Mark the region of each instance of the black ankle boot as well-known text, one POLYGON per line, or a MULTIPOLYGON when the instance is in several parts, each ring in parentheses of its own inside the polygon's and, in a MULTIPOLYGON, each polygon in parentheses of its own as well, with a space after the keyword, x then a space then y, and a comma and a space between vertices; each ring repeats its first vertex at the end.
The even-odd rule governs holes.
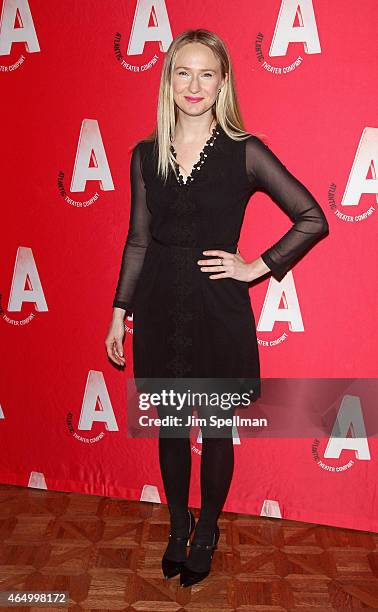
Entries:
POLYGON ((195 518, 191 511, 188 509, 189 517, 189 526, 187 535, 183 536, 176 536, 173 530, 169 533, 169 542, 162 559, 162 570, 165 578, 167 579, 175 576, 180 573, 183 564, 186 559, 186 547, 188 543, 195 526, 195 518))
POLYGON ((187 587, 201 581, 209 575, 211 567, 211 561, 221 533, 217 524, 213 535, 213 544, 206 544, 199 539, 195 542, 195 536, 190 546, 190 552, 187 561, 182 565, 182 569, 180 575, 180 587, 187 587), (191 569, 196 563, 198 570, 191 569), (187 565, 191 561, 191 568, 187 565))

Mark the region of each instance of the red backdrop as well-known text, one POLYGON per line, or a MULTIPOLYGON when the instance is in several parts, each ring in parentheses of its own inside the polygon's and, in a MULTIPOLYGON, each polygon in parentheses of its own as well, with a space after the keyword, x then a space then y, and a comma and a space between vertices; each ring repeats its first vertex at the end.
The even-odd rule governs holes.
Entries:
MULTIPOLYGON (((126 319, 126 374, 110 364, 104 343, 112 312, 111 306, 128 226, 130 146, 154 127, 159 82, 164 55, 173 37, 188 27, 206 27, 225 39, 233 60, 239 99, 247 130, 266 134, 269 146, 318 199, 330 222, 330 233, 279 283, 267 277, 249 291, 258 328, 262 377, 346 378, 331 400, 335 416, 349 398, 364 423, 368 400, 347 381, 354 378, 375 378, 377 370, 376 297, 377 259, 377 198, 378 134, 376 121, 377 1, 369 0, 359 4, 328 0, 208 2, 67 0, 47 3, 41 0, 2 0, 0 43, 2 92, 3 194, 0 271, 2 362, 0 397, 0 427, 2 443, 1 478, 3 483, 165 502, 155 439, 129 439, 126 427, 126 377, 132 375, 132 319, 126 319)), ((331 440, 322 439, 314 459, 313 437, 235 440, 235 474, 224 510, 267 515, 377 531, 376 439, 368 433, 361 438, 363 451, 343 446, 337 459, 324 453, 331 440), (340 471, 323 468, 348 465, 353 465, 340 471)), ((291 222, 268 197, 258 192, 248 205, 239 246, 244 259, 253 260, 289 228, 291 222)), ((193 438, 191 506, 199 506, 200 442, 193 438)), ((288 400, 287 419, 296 414, 288 400)), ((312 409, 304 401, 300 407, 304 414, 312 409)))

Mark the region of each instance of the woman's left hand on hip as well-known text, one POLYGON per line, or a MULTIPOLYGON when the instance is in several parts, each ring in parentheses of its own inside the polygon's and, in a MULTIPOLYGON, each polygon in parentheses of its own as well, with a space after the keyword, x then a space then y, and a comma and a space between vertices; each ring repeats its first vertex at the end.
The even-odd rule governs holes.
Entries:
POLYGON ((200 259, 197 262, 202 272, 213 272, 208 278, 212 279, 233 278, 237 280, 248 282, 251 280, 251 272, 250 265, 240 254, 239 248, 236 253, 232 253, 221 250, 209 250, 203 251, 204 255, 214 257, 211 259, 200 259), (214 274, 216 272, 219 274, 214 274))

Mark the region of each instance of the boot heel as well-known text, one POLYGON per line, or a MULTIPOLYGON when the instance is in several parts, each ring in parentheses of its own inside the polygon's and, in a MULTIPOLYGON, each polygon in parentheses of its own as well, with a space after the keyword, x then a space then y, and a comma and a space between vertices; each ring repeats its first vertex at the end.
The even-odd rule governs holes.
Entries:
POLYGON ((169 553, 168 550, 168 546, 165 552, 162 559, 162 569, 165 579, 171 578, 179 574, 181 571, 184 561, 177 560, 168 558, 170 553, 172 556, 181 557, 186 556, 186 549, 190 542, 190 538, 195 527, 195 517, 189 509, 189 532, 187 536, 175 536, 173 532, 170 532, 169 537, 170 541, 168 545, 169 546, 171 543, 171 549, 174 548, 169 553))
POLYGON ((213 540, 213 544, 210 545, 206 544, 192 542, 190 546, 194 548, 200 549, 205 551, 211 551, 210 554, 209 569, 205 571, 197 571, 190 569, 184 562, 182 565, 182 569, 180 573, 180 587, 188 587, 201 581, 209 575, 211 567, 211 562, 219 540, 220 534, 219 528, 217 524, 214 533, 213 540))

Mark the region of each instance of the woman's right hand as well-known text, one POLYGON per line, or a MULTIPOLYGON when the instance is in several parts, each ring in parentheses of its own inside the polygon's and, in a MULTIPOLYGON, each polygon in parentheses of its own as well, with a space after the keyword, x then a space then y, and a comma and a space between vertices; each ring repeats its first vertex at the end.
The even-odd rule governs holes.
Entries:
POLYGON ((118 315, 113 315, 113 316, 105 342, 106 349, 108 357, 115 363, 118 365, 125 366, 125 357, 123 353, 123 341, 125 333, 124 322, 122 317, 118 315))

